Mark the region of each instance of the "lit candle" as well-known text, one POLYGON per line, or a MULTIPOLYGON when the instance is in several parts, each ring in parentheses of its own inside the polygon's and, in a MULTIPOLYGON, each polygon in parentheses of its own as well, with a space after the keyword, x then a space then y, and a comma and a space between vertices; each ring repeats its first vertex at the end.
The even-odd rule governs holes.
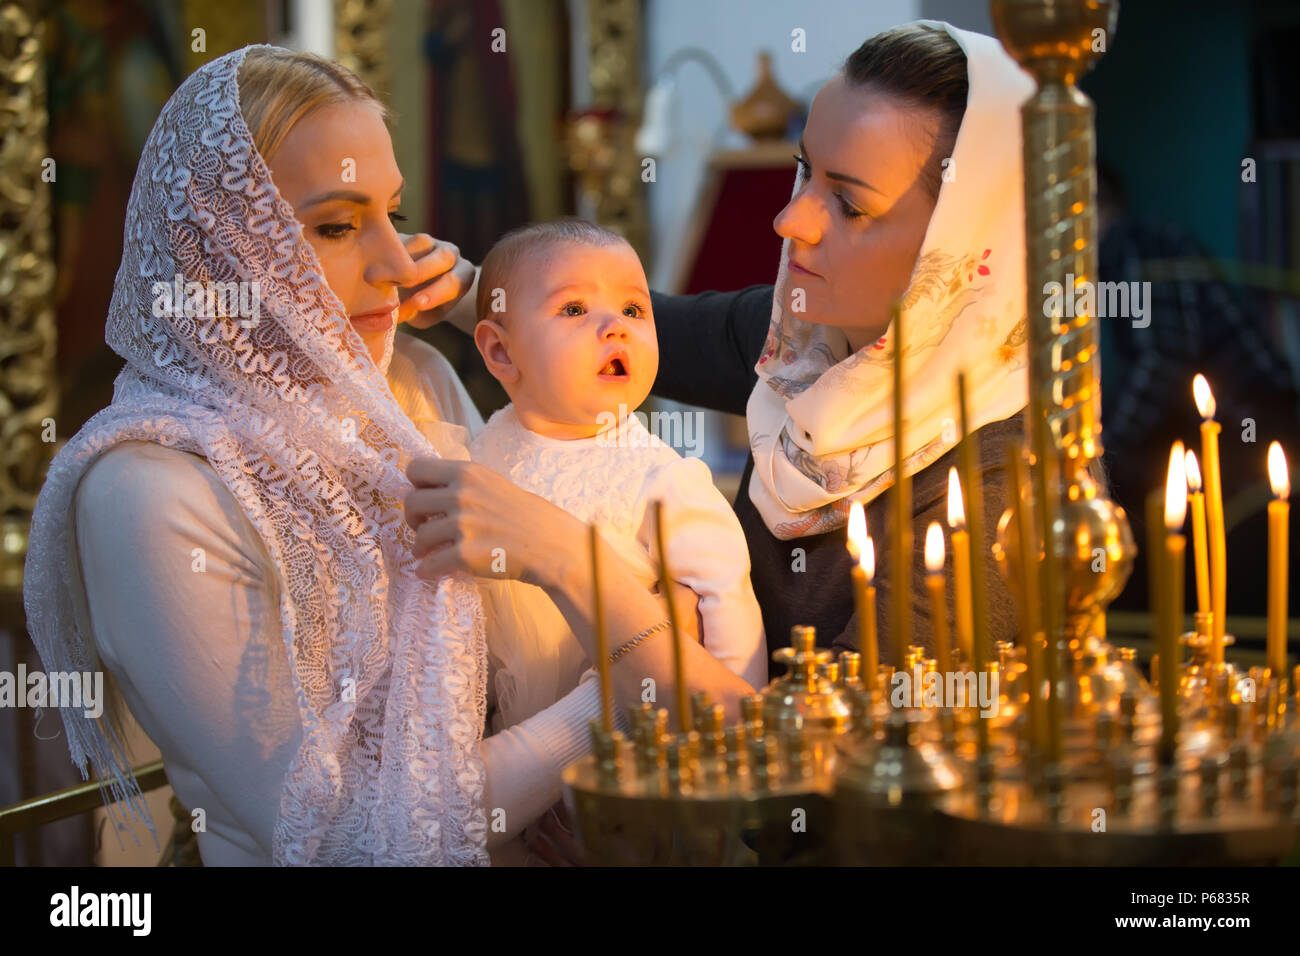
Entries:
POLYGON ((1273 678, 1279 680, 1286 676, 1286 647, 1288 558, 1289 476, 1285 456, 1279 442, 1270 442, 1267 458, 1269 478, 1275 499, 1268 504, 1269 550, 1267 617, 1267 662, 1273 678))
POLYGON ((1183 615, 1183 585, 1185 570, 1185 538, 1180 532, 1186 518, 1187 496, 1184 450, 1181 442, 1175 442, 1170 455, 1166 486, 1164 520, 1166 531, 1163 568, 1163 623, 1159 648, 1160 697, 1162 717, 1161 756, 1167 761, 1172 761, 1175 751, 1179 720, 1177 711, 1180 660, 1179 641, 1183 615))
POLYGON ((945 561, 944 537, 941 525, 937 522, 931 522, 928 526, 924 549, 924 559, 927 572, 926 583, 930 601, 937 665, 941 680, 946 680, 946 676, 951 670, 945 587, 943 572, 945 561))
POLYGON ((1213 616, 1212 664, 1223 664, 1226 621, 1226 549, 1218 438, 1220 426, 1214 419, 1216 404, 1208 382, 1202 374, 1196 374, 1193 383, 1194 400, 1202 418, 1201 433, 1208 529, 1211 588, 1211 609, 1213 616))
POLYGON ((612 704, 607 641, 603 613, 600 582, 598 554, 599 531, 594 523, 589 528, 592 565, 594 617, 598 675, 600 680, 603 730, 607 734, 613 732, 612 704))
POLYGON ((953 555, 955 624, 957 645, 966 661, 973 663, 971 579, 969 535, 965 529, 965 512, 960 481, 956 467, 951 467, 949 473, 948 496, 948 519, 953 555))
POLYGON ((680 728, 683 733, 693 731, 693 720, 684 673, 684 652, 677 611, 672 589, 672 580, 667 561, 663 523, 663 502, 657 499, 654 504, 656 540, 660 567, 660 591, 666 602, 673 638, 674 662, 674 676, 676 684, 680 728))
POLYGON ((860 502, 853 501, 850 506, 848 525, 849 550, 856 562, 852 569, 858 622, 860 650, 864 659, 865 678, 870 690, 876 691, 879 685, 879 662, 876 617, 876 591, 874 585, 875 562, 873 542, 867 532, 865 512, 860 502))
POLYGON ((904 345, 901 303, 896 300, 891 307, 893 334, 893 370, 894 486, 893 492, 894 518, 892 533, 892 559, 891 642, 894 670, 904 667, 905 649, 910 642, 911 624, 912 524, 910 478, 904 475, 904 377, 903 373, 904 345))
POLYGON ((1206 512, 1200 471, 1194 451, 1187 449, 1185 457, 1185 467, 1186 479, 1189 492, 1189 502, 1192 512, 1195 574, 1197 593, 1198 612, 1203 615, 1211 611, 1210 596, 1209 571, 1207 549, 1206 512))

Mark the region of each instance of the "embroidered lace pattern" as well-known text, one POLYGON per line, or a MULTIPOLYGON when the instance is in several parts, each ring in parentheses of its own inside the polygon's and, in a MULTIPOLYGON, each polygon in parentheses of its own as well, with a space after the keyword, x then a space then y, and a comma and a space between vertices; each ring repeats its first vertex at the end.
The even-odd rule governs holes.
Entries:
POLYGON ((652 469, 679 458, 676 452, 651 433, 632 414, 594 438, 566 441, 539 435, 522 426, 512 404, 494 413, 469 448, 472 460, 492 468, 522 488, 548 500, 583 521, 610 528, 624 536, 635 537, 640 517, 637 503, 652 469))

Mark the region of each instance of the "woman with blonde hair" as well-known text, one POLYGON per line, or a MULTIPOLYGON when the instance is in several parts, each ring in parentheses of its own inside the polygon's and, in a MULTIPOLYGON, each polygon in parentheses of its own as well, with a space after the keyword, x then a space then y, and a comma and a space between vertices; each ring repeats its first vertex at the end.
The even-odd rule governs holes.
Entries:
MULTIPOLYGON (((198 840, 205 864, 480 864, 559 799, 559 770, 589 747, 587 722, 601 710, 593 672, 559 702, 513 728, 482 739, 490 688, 482 606, 469 574, 494 574, 488 562, 421 579, 403 509, 410 461, 460 459, 482 420, 447 362, 432 347, 395 330, 400 321, 435 322, 438 308, 463 293, 472 271, 450 244, 397 232, 402 185, 380 103, 353 74, 319 57, 259 46, 227 53, 191 74, 163 108, 143 151, 127 210, 123 253, 106 325, 106 342, 126 360, 110 404, 73 436, 52 463, 33 518, 24 594, 30 630, 47 672, 107 668, 126 707, 159 748, 178 799, 207 818, 198 840)), ((72 758, 133 815, 144 806, 123 747, 121 701, 104 721, 61 708, 72 758)), ((560 592, 544 514, 516 496, 497 537, 512 574, 560 592)), ((607 582, 627 595, 606 616, 612 640, 623 643, 663 616, 661 606, 608 556, 607 582)), ((618 702, 632 706, 647 676, 667 695, 674 691, 671 663, 660 647, 624 657, 610 669, 618 702)), ((691 690, 708 689, 730 706, 751 688, 693 645, 691 690)), ((589 594, 558 601, 594 661, 589 594)), ((478 486, 478 509, 494 513, 513 485, 486 477, 478 486)))

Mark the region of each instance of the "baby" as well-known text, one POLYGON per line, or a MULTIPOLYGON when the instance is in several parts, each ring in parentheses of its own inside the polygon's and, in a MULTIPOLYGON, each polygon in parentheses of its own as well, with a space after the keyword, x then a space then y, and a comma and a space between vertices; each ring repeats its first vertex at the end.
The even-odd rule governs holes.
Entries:
MULTIPOLYGON (((484 258, 478 280, 476 344, 487 366, 509 394, 511 403, 494 413, 470 446, 470 457, 597 528, 648 589, 655 590, 659 572, 653 504, 663 501, 666 558, 674 580, 697 593, 703 645, 722 663, 757 689, 767 684, 767 668, 761 615, 750 581, 749 553, 741 525, 700 459, 684 458, 647 431, 632 412, 645 400, 658 373, 658 348, 646 279, 635 251, 616 233, 580 220, 562 220, 525 227, 505 235, 484 258)), ((488 621, 488 642, 495 669, 493 732, 530 717, 572 690, 591 663, 556 606, 541 589, 514 581, 479 579, 488 621)))

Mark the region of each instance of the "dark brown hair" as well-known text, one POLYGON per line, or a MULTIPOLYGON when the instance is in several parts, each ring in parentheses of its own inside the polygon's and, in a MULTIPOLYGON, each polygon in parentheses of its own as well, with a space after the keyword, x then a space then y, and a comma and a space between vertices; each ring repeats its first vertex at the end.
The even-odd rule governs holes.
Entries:
POLYGON ((566 242, 592 246, 606 247, 626 242, 625 238, 610 229, 579 218, 566 217, 559 219, 526 225, 510 231, 498 240, 484 258, 480 268, 475 306, 478 321, 489 317, 494 290, 508 288, 509 283, 525 260, 557 244, 566 242))
POLYGON ((956 40, 945 31, 919 24, 908 24, 887 30, 870 38, 848 57, 841 70, 853 86, 868 86, 897 98, 909 106, 937 111, 940 121, 939 132, 922 173, 922 182, 930 196, 937 198, 942 181, 942 160, 951 156, 966 106, 969 89, 966 56, 956 40))

